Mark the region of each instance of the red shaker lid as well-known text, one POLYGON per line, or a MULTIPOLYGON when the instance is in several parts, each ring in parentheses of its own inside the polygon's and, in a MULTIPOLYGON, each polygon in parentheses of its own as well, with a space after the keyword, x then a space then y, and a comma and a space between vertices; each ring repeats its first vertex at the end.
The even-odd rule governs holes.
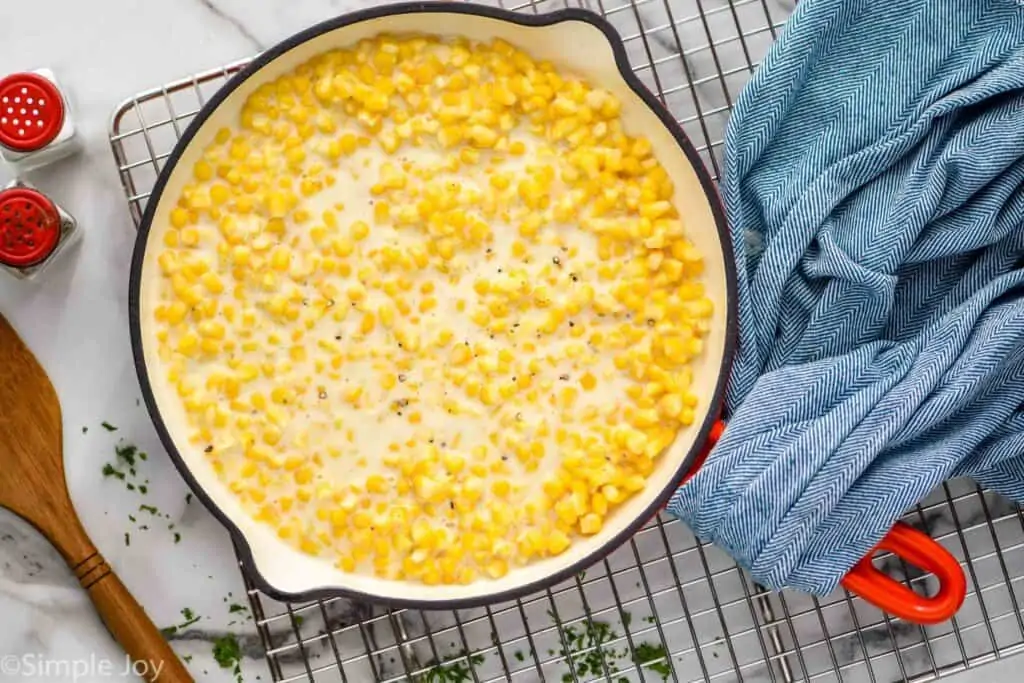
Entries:
POLYGON ((56 86, 48 79, 38 74, 25 72, 12 74, 0 80, 0 144, 19 152, 30 152, 44 147, 57 137, 63 125, 65 113, 63 100, 56 86))
POLYGON ((56 206, 43 194, 31 188, 18 187, 0 191, 0 263, 16 267, 28 267, 42 262, 53 252, 59 241, 61 229, 61 218, 56 206))

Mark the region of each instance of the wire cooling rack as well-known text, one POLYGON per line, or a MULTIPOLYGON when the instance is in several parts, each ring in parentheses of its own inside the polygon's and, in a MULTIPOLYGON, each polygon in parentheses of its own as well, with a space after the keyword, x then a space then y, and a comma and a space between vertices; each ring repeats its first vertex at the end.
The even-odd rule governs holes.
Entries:
MULTIPOLYGON (((959 559, 968 577, 970 591, 957 619, 934 627, 920 627, 892 619, 842 590, 822 600, 795 593, 770 594, 754 584, 723 552, 696 540, 682 522, 659 516, 607 558, 571 580, 527 598, 477 609, 437 612, 384 609, 341 599, 294 604, 277 603, 250 586, 252 608, 273 680, 331 682, 564 681, 832 681, 855 682, 928 681, 1023 650, 1024 516, 1018 508, 962 480, 943 485, 904 520, 929 533, 959 559)), ((722 134, 733 101, 774 38, 793 0, 581 0, 580 5, 605 15, 624 38, 635 72, 678 118, 716 178, 720 175, 722 134)), ((132 96, 114 112, 110 129, 111 146, 133 219, 138 224, 157 173, 187 123, 212 92, 245 63, 241 61, 132 96)), ((880 567, 925 595, 935 589, 934 579, 883 553, 875 559, 880 567)), ((511 9, 545 13, 565 4, 537 0, 511 9)))

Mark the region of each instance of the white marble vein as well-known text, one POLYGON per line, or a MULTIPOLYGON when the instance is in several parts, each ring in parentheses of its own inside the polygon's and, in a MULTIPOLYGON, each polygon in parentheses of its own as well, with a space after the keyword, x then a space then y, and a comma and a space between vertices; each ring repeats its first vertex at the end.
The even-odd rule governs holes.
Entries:
MULTIPOLYGON (((0 311, 15 324, 51 375, 63 404, 68 482, 83 522, 104 554, 160 627, 183 623, 185 607, 201 619, 170 638, 199 681, 234 681, 212 661, 211 642, 229 632, 237 634, 245 656, 242 667, 245 681, 270 678, 262 658, 263 646, 245 612, 229 612, 230 604, 247 604, 228 534, 196 503, 186 503, 187 491, 160 448, 139 399, 127 332, 127 273, 133 232, 106 139, 109 114, 121 100, 136 92, 253 54, 295 31, 372 0, 168 0, 158 3, 135 0, 41 0, 0 4, 4 48, 0 53, 0 73, 50 66, 71 92, 86 152, 65 164, 29 177, 79 218, 87 236, 80 248, 38 284, 0 282, 0 311), (146 495, 100 473, 118 445, 133 444, 150 456, 137 464, 136 481, 148 480, 146 495), (104 419, 117 426, 116 433, 101 428, 104 419)), ((727 109, 794 4, 788 0, 695 0, 639 0, 635 6, 615 0, 570 3, 604 10, 625 38, 634 63, 656 62, 638 72, 647 85, 660 93, 698 145, 715 149, 706 159, 717 170, 727 109)), ((620 601, 640 600, 643 580, 658 598, 633 603, 631 632, 638 640, 662 637, 642 618, 655 612, 666 625, 664 634, 681 680, 734 680, 737 667, 748 681, 769 680, 759 643, 751 630, 755 618, 743 597, 753 588, 735 571, 715 581, 723 611, 719 618, 705 583, 692 590, 673 589, 675 577, 701 577, 707 567, 729 566, 723 555, 682 555, 674 568, 663 562, 613 579, 620 601), (724 636, 747 632, 730 649, 724 636), (680 619, 685 605, 692 619, 680 619)), ((124 660, 59 558, 32 528, 0 511, 0 658, 14 656, 20 661, 124 660)), ((400 652, 387 620, 363 630, 344 628, 372 614, 368 607, 335 600, 323 613, 317 605, 297 609, 314 668, 333 660, 333 646, 345 657, 365 652, 365 637, 381 650, 372 665, 384 677, 402 675, 402 654, 423 665, 435 655, 426 640, 400 652)), ((506 663, 493 655, 477 670, 481 680, 500 675, 507 665, 521 682, 540 679, 529 658, 520 664, 514 651, 529 652, 519 611, 496 612, 506 663)), ((834 653, 842 666, 890 648, 893 637, 903 646, 921 640, 919 630, 869 623, 864 639, 838 638, 834 653)), ((442 655, 459 650, 461 638, 450 614, 405 613, 399 619, 409 639, 432 633, 442 655)), ((270 638, 288 675, 305 677, 291 621, 283 618, 270 622, 270 638)), ((606 579, 586 584, 587 608, 622 626, 606 579)), ((473 647, 489 646, 491 623, 464 612, 465 636, 473 647)), ((822 639, 820 625, 798 618, 782 640, 806 645, 822 639)), ((0 681, 71 681, 66 671, 23 671, 0 673, 0 681)), ((577 592, 553 601, 564 622, 585 616, 577 592)), ((530 629, 543 627, 553 606, 544 601, 527 607, 530 629)), ((664 553, 661 539, 652 534, 637 539, 638 553, 664 553)), ((828 670, 824 647, 809 648, 807 670, 828 670)), ((350 680, 370 680, 373 670, 366 659, 346 669, 350 680)), ((550 631, 536 642, 541 660, 561 648, 550 631)), ((635 562, 628 546, 609 558, 610 570, 635 562)), ((828 625, 832 634, 852 631, 848 609, 828 625)), ((933 532, 951 529, 949 517, 925 518, 933 532)), ((558 680, 565 667, 553 664, 541 666, 543 675, 558 680)), ((91 683, 110 679, 93 673, 77 680, 91 683)), ((545 0, 536 4, 541 11, 565 5, 545 0)), ((268 602, 268 614, 283 614, 283 608, 268 602)), ((680 525, 671 525, 668 535, 686 534, 680 525)), ((316 680, 335 680, 337 675, 324 672, 316 680)), ((691 548, 692 538, 672 540, 691 548)), ((589 576, 603 577, 599 566, 589 576)))

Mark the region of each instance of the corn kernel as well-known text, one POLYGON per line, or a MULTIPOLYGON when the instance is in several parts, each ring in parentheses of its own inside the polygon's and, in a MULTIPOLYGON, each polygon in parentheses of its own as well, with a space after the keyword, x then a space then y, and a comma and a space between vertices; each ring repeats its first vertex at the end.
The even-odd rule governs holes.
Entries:
POLYGON ((355 221, 350 228, 350 233, 353 240, 360 241, 369 236, 369 226, 363 221, 355 221))

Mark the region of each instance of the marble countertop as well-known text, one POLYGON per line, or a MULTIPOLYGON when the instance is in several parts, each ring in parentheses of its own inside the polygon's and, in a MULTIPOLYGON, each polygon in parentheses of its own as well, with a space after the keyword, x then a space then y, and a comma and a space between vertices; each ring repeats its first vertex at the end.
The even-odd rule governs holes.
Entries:
MULTIPOLYGON (((170 638, 199 681, 236 681, 237 675, 218 666, 211 653, 217 639, 234 633, 241 647, 244 681, 270 680, 227 533, 194 501, 161 449, 143 406, 131 360, 127 322, 127 274, 134 233, 107 139, 111 111, 126 97, 170 80, 246 57, 312 23, 370 2, 366 0, 167 0, 157 3, 138 0, 39 0, 0 4, 0 26, 5 26, 0 74, 44 66, 53 69, 72 97, 85 152, 27 178, 76 215, 86 235, 83 243, 37 283, 0 281, 0 311, 14 324, 50 374, 63 406, 67 480, 82 521, 98 546, 159 627, 181 626, 170 638), (148 454, 124 480, 104 474, 104 464, 118 464, 116 451, 129 446, 148 454)), ((26 524, 0 509, 0 668, 0 681, 97 682, 119 676, 126 660, 95 617, 89 602, 55 552, 26 524), (115 673, 103 675, 97 661, 110 661, 115 673)), ((723 111, 746 76, 722 56, 722 69, 740 76, 715 82, 714 53, 688 55, 702 109, 723 111)), ((764 26, 765 11, 778 23, 793 9, 790 0, 757 1, 761 27, 746 41, 763 52, 772 36, 764 26)), ((681 26, 681 40, 707 45, 706 29, 694 19, 694 0, 670 0, 681 26)), ((635 19, 649 27, 666 26, 661 3, 649 2, 635 19)), ((673 51, 655 31, 650 44, 656 59, 673 51)), ((724 118, 709 118, 712 139, 720 139, 724 118)), ((695 105, 692 99, 672 103, 684 113, 695 105)), ((680 678, 700 678, 700 670, 680 671, 680 678)), ((704 8, 717 7, 725 0, 702 0, 704 8)), ((10 172, 0 168, 0 181, 7 182, 10 172)), ((661 78, 683 77, 662 71, 661 78)))
MULTIPOLYGON (((196 503, 186 504, 187 489, 160 448, 143 406, 131 360, 127 323, 127 274, 134 233, 106 134, 112 110, 126 97, 169 80, 251 55, 300 28, 359 5, 360 0, 312 0, 251 3, 244 0, 101 0, 85 3, 68 0, 44 0, 32 3, 0 3, 5 48, 0 53, 0 73, 50 67, 73 98, 75 121, 84 139, 84 153, 26 177, 75 215, 84 231, 84 240, 37 283, 16 282, 6 276, 0 284, 0 311, 13 323, 49 373, 63 405, 66 475, 76 508, 95 543, 160 628, 186 623, 182 610, 200 619, 172 637, 176 652, 192 659, 189 665, 198 681, 234 681, 232 671, 219 669, 212 656, 212 642, 227 633, 236 632, 245 657, 242 665, 245 681, 270 680, 248 611, 230 612, 231 604, 249 605, 227 533, 196 503), (149 479, 145 495, 102 473, 105 462, 116 463, 115 448, 128 444, 152 455, 137 465, 138 484, 149 479), (117 432, 103 428, 103 421, 117 427, 117 432)), ((125 656, 102 627, 85 596, 58 556, 34 530, 0 509, 0 658, 16 656, 22 671, 0 671, 0 680, 66 682, 73 674, 60 663, 109 661, 119 673, 125 656)), ((110 681, 91 663, 79 682, 110 681)), ((10 170, 0 167, 0 183, 10 179, 10 170)))

